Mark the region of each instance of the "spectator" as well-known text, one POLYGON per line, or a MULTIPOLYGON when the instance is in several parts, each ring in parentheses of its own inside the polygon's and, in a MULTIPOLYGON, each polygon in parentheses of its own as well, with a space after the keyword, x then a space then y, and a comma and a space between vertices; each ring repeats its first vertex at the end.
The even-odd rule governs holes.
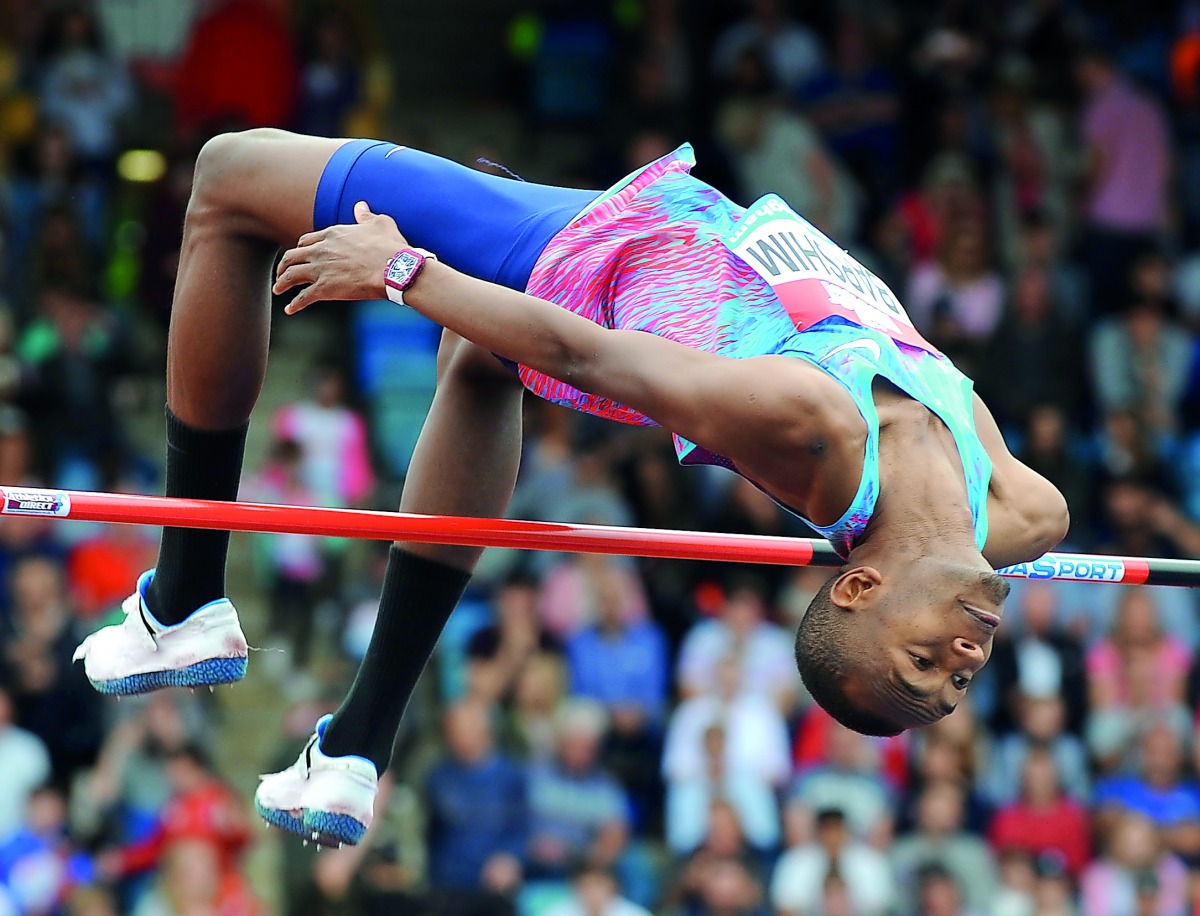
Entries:
MULTIPOLYGON (((369 456, 366 427, 360 414, 347 404, 346 380, 340 368, 331 362, 320 362, 313 368, 310 383, 310 397, 285 405, 272 418, 273 429, 277 438, 296 442, 302 449, 302 479, 323 506, 353 507, 363 505, 374 489, 374 475, 369 456)), ((234 6, 247 0, 235 0, 234 6)))
POLYGON ((774 850, 779 844, 780 828, 777 797, 773 786, 744 772, 730 771, 727 766, 727 740, 724 728, 716 723, 706 729, 703 736, 706 767, 701 772, 669 780, 666 802, 666 841, 670 851, 682 855, 692 852, 711 831, 707 819, 714 805, 722 801, 732 810, 750 846, 760 851, 774 850))
POLYGON ((760 50, 748 47, 739 58, 735 78, 736 94, 725 102, 718 113, 717 134, 731 159, 741 192, 747 200, 755 200, 771 192, 779 196, 798 213, 830 237, 847 244, 856 236, 858 191, 849 175, 824 146, 821 138, 806 119, 784 108, 770 81, 768 65, 760 50))
POLYGON ((1161 840, 1170 851, 1190 861, 1200 854, 1200 791, 1184 777, 1185 754, 1180 739, 1169 726, 1160 723, 1150 725, 1141 736, 1139 744, 1139 765, 1135 774, 1113 776, 1097 783, 1095 791, 1096 823, 1101 835, 1125 812, 1133 812, 1149 818, 1159 832, 1161 840))
POLYGON ((1107 412, 1126 411, 1133 413, 1156 445, 1165 437, 1173 436, 1180 428, 1180 410, 1192 367, 1194 343, 1190 333, 1170 317, 1162 303, 1151 300, 1140 300, 1132 303, 1121 315, 1107 319, 1096 327, 1089 342, 1091 382, 1100 408, 1107 412))
POLYGON ((1088 314, 1088 284, 1086 274, 1071 260, 1064 257, 1061 250, 1063 239, 1055 230, 1054 224, 1042 212, 1034 211, 1025 215, 1020 224, 1019 240, 1014 258, 1017 269, 1039 269, 1045 272, 1050 286, 1050 299, 1060 307, 1062 318, 1074 323, 1081 323, 1088 314))
POLYGON ((1087 868, 1079 885, 1084 916, 1123 916, 1137 912, 1168 913, 1184 913, 1187 896, 1187 872, 1180 860, 1167 851, 1151 820, 1140 814, 1128 813, 1120 816, 1112 826, 1106 844, 1105 855, 1087 868))
POLYGON ((566 694, 566 669, 559 657, 543 653, 533 657, 518 676, 514 692, 514 700, 510 723, 511 739, 523 755, 534 761, 547 759, 553 755, 555 746, 555 721, 566 694))
MULTIPOLYGON (((720 768, 721 779, 724 784, 745 785, 737 797, 758 798, 782 785, 790 771, 786 725, 778 710, 761 695, 738 690, 740 675, 737 664, 730 658, 717 665, 721 693, 697 696, 680 704, 671 717, 666 734, 662 770, 665 779, 671 787, 703 784, 713 779, 713 739, 705 737, 712 726, 720 724, 723 734, 723 755, 720 768)), ((747 825, 762 822, 747 815, 747 825)), ((757 836, 767 837, 769 833, 765 830, 757 836)))
POLYGON ((878 746, 862 736, 837 723, 830 728, 828 757, 824 763, 801 772, 794 783, 788 799, 788 806, 800 806, 809 813, 830 810, 840 811, 855 839, 868 841, 878 848, 883 848, 890 839, 893 825, 892 810, 895 800, 881 773, 881 757, 878 746))
MULTIPOLYGON (((930 730, 913 747, 913 779, 906 803, 899 812, 899 827, 903 832, 919 821, 920 788, 942 782, 951 782, 963 789, 963 812, 961 826, 967 833, 984 836, 993 811, 990 801, 979 791, 975 770, 977 758, 974 743, 967 743, 940 731, 930 730)), ((985 760, 991 756, 985 753, 981 758, 985 760)))
POLYGON ((744 862, 732 858, 714 860, 699 880, 698 906, 687 911, 692 916, 767 916, 767 912, 763 907, 763 886, 744 862))
POLYGON ((1016 801, 1020 791, 1018 776, 1032 754, 1044 750, 1053 760, 1065 795, 1077 802, 1087 802, 1091 794, 1087 754, 1084 745, 1077 736, 1065 731, 1065 710, 1063 700, 1058 696, 1021 695, 1015 701, 1018 730, 1002 736, 993 749, 988 766, 981 779, 981 785, 991 803, 1005 806, 1016 801))
POLYGON ((171 841, 162 854, 162 867, 155 885, 133 911, 133 916, 171 916, 188 913, 219 913, 223 916, 259 916, 266 911, 252 895, 247 885, 235 875, 223 873, 221 852, 217 845, 202 838, 182 836, 171 841))
POLYGON ((705 899, 709 892, 709 883, 713 869, 725 862, 736 862, 758 887, 762 885, 764 857, 749 846, 736 810, 730 803, 719 798, 711 802, 706 811, 707 829, 700 844, 683 861, 676 880, 668 895, 668 904, 678 903, 685 912, 707 912, 705 899))
POLYGON ((662 632, 654 621, 630 618, 639 609, 629 604, 622 580, 610 575, 598 580, 597 621, 576 633, 567 643, 567 656, 574 693, 600 701, 609 712, 613 728, 618 736, 632 740, 663 722, 668 678, 666 647, 662 632))
POLYGON ((538 617, 536 580, 516 572, 497 591, 495 599, 496 622, 476 632, 467 645, 469 691, 472 695, 488 703, 509 700, 523 669, 541 654, 562 655, 562 644, 544 629, 538 617))
POLYGON ((1000 852, 998 864, 999 883, 990 911, 990 916, 1027 916, 1036 912, 1036 906, 1034 897, 1036 881, 1034 861, 1028 854, 1015 849, 1000 852))
POLYGON ((615 877, 609 869, 585 864, 575 870, 571 899, 546 910, 543 916, 650 916, 649 911, 621 897, 615 877))
MULTIPOLYGON (((520 764, 495 750, 485 706, 476 701, 466 700, 448 710, 443 720, 447 754, 434 768, 427 779, 425 796, 429 809, 429 873, 433 885, 462 897, 501 895, 514 891, 521 880, 529 826, 526 774, 520 764)), ((452 906, 465 908, 466 901, 459 899, 452 906)))
POLYGON ((15 724, 12 699, 5 684, 0 683, 0 760, 4 761, 4 779, 0 781, 0 844, 17 831, 22 822, 31 793, 50 777, 50 759, 44 744, 37 736, 15 724))
POLYGON ((47 118, 66 127, 75 154, 98 173, 111 165, 118 147, 118 122, 129 109, 133 100, 130 82, 122 66, 104 54, 97 25, 89 9, 81 4, 71 4, 51 15, 46 34, 40 92, 41 109, 47 118))
POLYGON ((996 864, 983 840, 962 831, 964 800, 963 788, 951 782, 938 782, 925 787, 918 797, 916 830, 910 835, 899 838, 892 846, 891 861, 903 895, 919 907, 922 891, 921 871, 929 865, 938 866, 954 878, 969 907, 982 910, 990 900, 996 885, 996 864))
POLYGON ((788 17, 784 0, 748 0, 749 15, 731 26, 717 38, 711 64, 719 79, 728 79, 733 76, 742 53, 747 47, 764 47, 775 80, 788 91, 795 90, 820 71, 823 61, 823 53, 818 37, 810 28, 788 17))
POLYGON ((1095 472, 1082 449, 1073 448, 1072 430, 1068 425, 1067 415, 1060 407, 1052 404, 1039 404, 1031 407, 1025 432, 1024 443, 1017 453, 1020 460, 1055 485, 1066 498, 1070 515, 1069 542, 1086 545, 1091 537, 1095 480, 1095 472))
POLYGON ((300 82, 296 128, 299 132, 318 136, 335 137, 348 135, 343 127, 350 112, 359 102, 362 90, 361 53, 356 48, 347 22, 335 10, 327 9, 320 13, 307 29, 301 51, 300 82))
POLYGON ((190 744, 199 742, 208 723, 195 698, 178 691, 162 691, 130 704, 122 704, 123 715, 107 733, 95 766, 81 781, 83 790, 73 807, 73 821, 78 828, 90 834, 98 833, 104 825, 110 825, 122 842, 136 842, 151 834, 156 827, 158 815, 171 799, 173 792, 167 760, 190 744))
POLYGON ((27 914, 56 913, 64 902, 72 886, 90 871, 86 858, 74 848, 68 835, 66 798, 60 789, 43 785, 29 796, 20 829, 0 844, 0 886, 12 900, 18 913, 27 914))
POLYGON ((195 25, 179 64, 174 83, 175 108, 181 131, 191 135, 217 124, 234 124, 248 126, 284 126, 291 121, 299 83, 294 49, 286 26, 273 5, 262 0, 220 0, 206 8, 206 13, 195 25))
POLYGON ((558 751, 554 759, 533 766, 530 773, 529 792, 532 819, 528 859, 532 876, 562 879, 568 874, 570 863, 585 858, 599 865, 619 867, 619 860, 626 851, 629 837, 629 806, 626 794, 620 784, 599 765, 599 749, 607 727, 606 714, 595 701, 571 700, 560 711, 557 724, 558 751))
POLYGON ((834 873, 842 879, 854 912, 863 916, 886 913, 893 902, 895 893, 891 868, 885 856, 853 837, 843 811, 835 808, 825 808, 816 813, 816 842, 787 850, 776 867, 770 889, 771 903, 782 916, 796 916, 818 910, 828 876, 834 873))
MULTIPOLYGON (((596 555, 564 556, 546 569, 537 598, 538 613, 547 631, 558 639, 566 641, 585 626, 596 623, 599 603, 603 593, 618 593, 631 622, 645 619, 649 613, 644 583, 634 567, 624 558, 596 555)), ((610 521, 615 524, 625 524, 614 517, 610 521)))
POLYGON ((1093 295, 1101 312, 1112 312, 1126 293, 1130 266, 1140 251, 1158 242, 1166 226, 1170 157, 1168 131, 1159 105, 1128 82, 1121 74, 1108 52, 1092 47, 1078 57, 1075 74, 1087 98, 1081 114, 1081 129, 1086 145, 1086 215, 1088 223, 1087 259, 1093 295))
POLYGON ((61 566, 46 556, 30 556, 18 561, 11 578, 13 609, 9 631, 3 637, 2 658, 9 664, 11 695, 17 709, 17 722, 38 736, 49 751, 55 780, 66 782, 77 769, 93 762, 101 740, 100 699, 80 667, 72 664, 72 654, 78 641, 65 591, 61 566))
POLYGON ((116 408, 114 393, 118 381, 129 377, 137 363, 124 330, 116 316, 93 299, 84 289, 56 282, 43 288, 40 300, 41 316, 27 327, 18 344, 18 354, 32 371, 27 397, 41 423, 35 431, 47 448, 53 480, 61 485, 98 489, 105 472, 120 471, 129 452, 124 423, 116 408))
POLYGON ((969 218, 948 225, 941 241, 936 260, 918 264, 910 275, 905 305, 912 320, 935 345, 960 357, 974 358, 996 329, 1002 314, 1005 291, 1004 281, 991 265, 985 226, 981 220, 969 218))
POLYGON ((1093 647, 1086 660, 1092 716, 1088 724, 1088 742, 1094 754, 1110 763, 1126 750, 1128 742, 1148 714, 1178 721, 1181 732, 1187 728, 1187 716, 1181 712, 1186 696, 1186 684, 1190 657, 1187 649, 1180 641, 1162 631, 1151 592, 1133 587, 1124 594, 1110 636, 1093 647))
POLYGON ((1048 750, 1036 749, 1027 756, 1021 771, 1021 795, 1017 801, 1000 809, 993 820, 989 832, 989 840, 999 856, 1013 849, 1026 852, 1034 856, 1049 852, 1061 855, 1066 868, 1073 878, 1078 878, 1089 859, 1090 850, 1088 817, 1085 810, 1078 801, 1064 794, 1054 758, 1048 750))
POLYGON ((603 754, 605 764, 630 792, 637 823, 641 828, 655 821, 662 802, 661 783, 657 771, 661 753, 669 674, 667 646, 659 626, 649 619, 631 619, 637 608, 629 602, 623 580, 611 574, 598 579, 598 622, 576 633, 566 645, 573 693, 596 700, 605 707, 611 724, 603 754))
POLYGON ((895 191, 899 178, 897 169, 898 135, 897 123, 900 112, 899 91, 893 75, 875 54, 869 27, 864 17, 844 14, 838 18, 831 64, 800 88, 799 97, 812 124, 824 137, 834 154, 848 167, 857 183, 868 191, 868 201, 887 201, 895 191))
POLYGON ((194 842, 208 846, 215 857, 219 885, 240 888, 242 881, 238 868, 238 860, 250 842, 249 823, 238 795, 214 774, 205 752, 196 744, 187 744, 171 753, 167 760, 167 772, 173 796, 159 813, 157 826, 146 838, 127 846, 107 851, 98 858, 97 866, 101 874, 108 878, 122 877, 143 872, 170 861, 177 843, 194 842))
MULTIPOLYGON (((289 651, 291 672, 298 674, 308 666, 325 562, 318 538, 289 534, 258 535, 256 542, 266 574, 270 596, 267 645, 289 651)), ((282 439, 272 443, 263 467, 242 488, 241 495, 245 500, 288 505, 318 505, 318 496, 303 479, 304 456, 302 447, 293 440, 282 439)))
POLYGON ((1024 585, 1018 593, 1020 615, 1013 630, 1002 632, 995 642, 990 663, 996 683, 1003 686, 992 724, 1000 731, 1008 731, 1018 723, 1021 702, 1027 698, 1060 698, 1065 716, 1064 727, 1077 732, 1082 724, 1087 696, 1083 648, 1079 639, 1062 626, 1059 591, 1048 583, 1031 582, 1024 585))
POLYGON ((790 637, 782 628, 767 620, 765 588, 759 580, 743 579, 730 584, 717 618, 698 623, 688 634, 680 649, 677 677, 681 694, 688 699, 717 689, 720 662, 731 656, 741 678, 740 690, 759 694, 775 703, 785 715, 792 711, 799 684, 790 637))
POLYGON ((50 122, 41 127, 24 156, 18 158, 18 168, 12 180, 10 205, 14 213, 20 213, 22 218, 14 222, 8 244, 10 289, 18 294, 18 303, 25 307, 35 299, 35 277, 26 276, 39 239, 39 233, 45 229, 49 217, 65 210, 65 215, 75 220, 85 244, 82 254, 86 263, 103 252, 107 244, 105 236, 105 194, 97 179, 86 175, 71 147, 71 139, 64 127, 50 122))
POLYGON ((1013 285, 1010 305, 984 350, 977 381, 1003 428, 1025 427, 1037 407, 1051 404, 1067 415, 1076 415, 1082 400, 1081 388, 1083 357, 1077 329, 1062 316, 1060 307, 1051 297, 1050 278, 1043 268, 1026 267, 1018 274, 1013 285))
POLYGON ((934 863, 922 867, 917 876, 917 889, 918 911, 924 916, 972 916, 981 911, 972 907, 964 908, 964 894, 962 878, 958 877, 941 865, 934 863))

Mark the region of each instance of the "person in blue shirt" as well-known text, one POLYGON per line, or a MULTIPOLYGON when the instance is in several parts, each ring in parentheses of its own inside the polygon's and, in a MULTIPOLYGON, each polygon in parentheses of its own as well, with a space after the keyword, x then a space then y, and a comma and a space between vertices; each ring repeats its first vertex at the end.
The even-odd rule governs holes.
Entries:
POLYGON ((443 722, 448 753, 428 775, 425 797, 428 810, 429 873, 432 884, 437 890, 482 895, 510 892, 521 880, 529 820, 526 773, 523 766, 495 749, 486 707, 470 699, 450 708, 443 722))
POLYGON ((1097 826, 1101 833, 1124 812, 1130 811, 1145 815, 1159 828, 1168 847, 1187 861, 1195 861, 1200 854, 1200 789, 1183 778, 1183 748, 1179 737, 1166 723, 1154 723, 1144 732, 1140 744, 1140 765, 1138 774, 1117 775, 1101 781, 1094 787, 1093 804, 1098 811, 1097 826))
POLYGON ((575 634, 566 646, 573 694, 596 700, 606 708, 611 725, 604 750, 604 761, 630 792, 634 809, 635 827, 644 828, 647 815, 661 810, 662 784, 658 774, 662 745, 662 726, 667 697, 669 670, 667 645, 660 627, 650 619, 633 619, 634 609, 630 602, 624 578, 611 574, 600 576, 597 585, 598 619, 575 634))

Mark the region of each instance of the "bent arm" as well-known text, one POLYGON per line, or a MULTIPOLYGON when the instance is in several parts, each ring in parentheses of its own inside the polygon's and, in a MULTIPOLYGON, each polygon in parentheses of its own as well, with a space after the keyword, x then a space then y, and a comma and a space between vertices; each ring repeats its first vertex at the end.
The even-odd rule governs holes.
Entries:
POLYGON ((1053 484, 1015 458, 1009 451, 995 420, 977 394, 974 401, 974 414, 977 434, 992 460, 993 472, 988 502, 989 530, 983 554, 996 569, 1035 559, 1052 549, 1066 536, 1069 526, 1069 513, 1065 499, 1053 484))

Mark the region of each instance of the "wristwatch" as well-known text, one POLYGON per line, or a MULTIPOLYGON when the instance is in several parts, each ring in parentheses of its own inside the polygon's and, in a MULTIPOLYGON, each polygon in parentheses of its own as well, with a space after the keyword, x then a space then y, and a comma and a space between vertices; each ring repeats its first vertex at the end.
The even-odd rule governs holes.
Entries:
POLYGON ((428 260, 437 260, 437 256, 427 250, 419 248, 406 248, 397 252, 387 265, 384 279, 386 295, 391 301, 404 306, 403 293, 413 285, 428 260))

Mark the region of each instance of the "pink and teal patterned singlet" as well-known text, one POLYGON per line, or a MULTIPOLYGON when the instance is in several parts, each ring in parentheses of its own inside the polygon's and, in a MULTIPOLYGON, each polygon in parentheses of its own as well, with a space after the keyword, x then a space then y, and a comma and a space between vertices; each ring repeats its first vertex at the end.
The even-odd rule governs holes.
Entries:
MULTIPOLYGON (((698 349, 733 358, 773 355, 794 356, 819 366, 846 387, 863 415, 868 431, 862 479, 853 503, 833 526, 818 526, 805 519, 845 556, 870 520, 878 497, 878 421, 872 391, 873 380, 880 375, 936 413, 953 433, 962 460, 979 548, 987 537, 986 499, 992 464, 974 429, 972 383, 916 332, 893 293, 877 278, 773 194, 744 209, 689 173, 695 159, 687 144, 615 185, 553 238, 535 264, 526 292, 563 306, 603 326, 652 333, 698 349)), ((650 419, 627 406, 579 390, 523 365, 517 368, 524 385, 542 398, 599 416, 631 424, 654 425, 650 419)), ((731 462, 675 434, 676 451, 682 464, 715 464, 732 468, 731 462)))

